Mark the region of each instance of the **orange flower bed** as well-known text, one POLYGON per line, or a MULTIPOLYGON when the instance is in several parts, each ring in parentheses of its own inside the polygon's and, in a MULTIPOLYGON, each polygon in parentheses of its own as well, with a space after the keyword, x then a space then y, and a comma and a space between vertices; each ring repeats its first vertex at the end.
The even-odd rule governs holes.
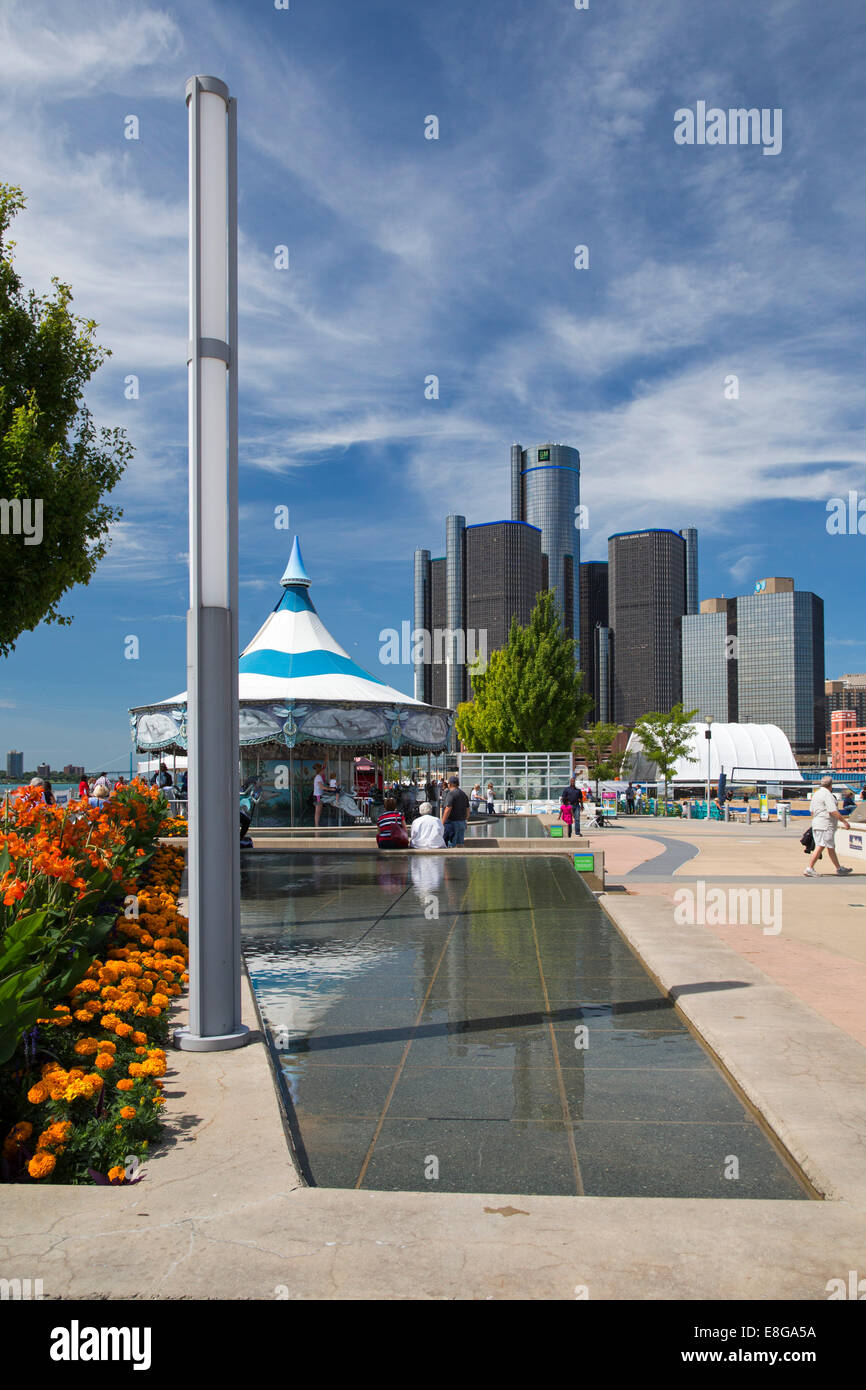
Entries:
POLYGON ((37 1020, 38 1042, 50 1057, 17 1075, 18 1116, 3 1141, 0 1176, 8 1181, 123 1183, 135 1179, 138 1164, 160 1132, 161 1091, 167 1068, 165 1048, 170 1005, 187 984, 187 922, 176 906, 184 858, 182 850, 161 844, 155 852, 145 880, 136 894, 130 894, 101 950, 67 994, 68 999, 37 1020))

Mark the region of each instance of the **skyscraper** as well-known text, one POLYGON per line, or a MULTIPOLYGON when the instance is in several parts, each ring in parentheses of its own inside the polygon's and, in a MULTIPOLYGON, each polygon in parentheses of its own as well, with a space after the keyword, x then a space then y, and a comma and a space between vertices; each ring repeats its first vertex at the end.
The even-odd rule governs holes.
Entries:
POLYGON ((698 559, 698 534, 696 528, 688 527, 679 531, 686 544, 686 602, 685 613, 689 615, 697 614, 699 610, 698 559))
POLYGON ((738 718, 741 722, 774 723, 784 729, 794 752, 816 752, 824 742, 824 623, 823 600, 809 591, 795 591, 793 580, 760 581, 764 587, 737 599, 738 718))
POLYGON ((583 675, 583 690, 593 698, 593 707, 589 717, 590 722, 596 722, 604 717, 600 712, 602 704, 599 665, 599 628, 607 629, 609 617, 608 588, 608 561, 589 561, 580 564, 579 573, 580 597, 580 664, 583 675))
POLYGON ((446 706, 453 709, 464 699, 465 687, 465 645, 461 650, 461 633, 465 634, 465 612, 464 603, 465 581, 465 552, 464 547, 465 517, 452 514, 446 518, 446 614, 447 646, 445 654, 446 668, 446 706))
POLYGON ((546 587, 553 589, 562 616, 566 635, 580 641, 579 549, 580 457, 578 450, 569 446, 552 444, 526 449, 515 443, 511 450, 511 494, 512 518, 537 527, 541 532, 541 550, 547 561, 546 587))
POLYGON ((10 777, 19 777, 23 776, 23 752, 14 750, 7 752, 6 774, 10 777))
POLYGON ((415 550, 415 626, 431 633, 429 664, 415 664, 415 696, 432 704, 434 696, 450 708, 471 697, 471 676, 467 668, 477 650, 488 655, 506 645, 513 616, 522 626, 529 622, 542 581, 541 531, 531 525, 509 520, 466 527, 464 517, 452 516, 446 519, 446 556, 431 560, 429 551, 415 550), (423 624, 418 618, 427 615, 423 624))
POLYGON ((617 534, 609 538, 609 624, 613 634, 613 721, 630 728, 645 713, 656 710, 667 711, 682 698, 681 626, 686 602, 686 543, 681 535, 671 530, 659 529, 617 534))
MULTIPOLYGON (((420 630, 429 632, 432 628, 432 604, 431 559, 429 549, 415 549, 414 588, 414 628, 416 632, 420 630)), ((414 698, 430 703, 430 696, 426 678, 429 672, 429 663, 423 662, 423 652, 419 649, 416 655, 414 670, 414 698)))
POLYGON ((682 701, 687 710, 696 710, 695 718, 706 723, 708 716, 721 723, 737 722, 737 700, 735 646, 728 638, 736 635, 736 600, 708 599, 701 604, 699 613, 684 615, 682 622, 682 701), (733 686, 728 680, 733 674, 733 686))
POLYGON ((720 721, 778 725, 785 733, 795 753, 815 753, 825 746, 825 713, 823 601, 811 592, 795 590, 793 578, 774 577, 759 581, 752 594, 731 598, 716 598, 702 601, 699 614, 686 616, 682 624, 683 702, 687 708, 697 708, 700 720, 711 714, 720 721))

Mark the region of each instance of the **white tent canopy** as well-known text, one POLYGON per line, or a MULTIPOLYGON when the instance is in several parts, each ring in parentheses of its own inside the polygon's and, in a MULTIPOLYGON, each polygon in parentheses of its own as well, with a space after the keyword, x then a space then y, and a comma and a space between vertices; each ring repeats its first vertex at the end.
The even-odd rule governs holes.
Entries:
MULTIPOLYGON (((712 723, 697 722, 691 725, 691 746, 688 754, 677 760, 671 782, 700 783, 707 779, 707 747, 710 751, 709 780, 715 782, 723 770, 729 779, 759 781, 770 780, 792 782, 803 780, 787 737, 777 725, 768 724, 712 723), (711 726, 711 738, 707 740, 704 733, 711 726)), ((639 737, 633 732, 627 746, 629 776, 635 781, 660 781, 656 765, 646 756, 639 737)))
MULTIPOLYGON (((303 744, 358 746, 389 744, 394 751, 413 748, 433 751, 446 747, 452 720, 451 711, 431 707, 392 687, 359 666, 326 629, 309 596, 310 585, 296 535, 288 566, 282 579, 283 596, 240 656, 238 680, 240 744, 246 746, 279 742, 290 749, 303 744)), ((186 747, 186 691, 169 699, 131 711, 136 748, 143 752, 186 747)))

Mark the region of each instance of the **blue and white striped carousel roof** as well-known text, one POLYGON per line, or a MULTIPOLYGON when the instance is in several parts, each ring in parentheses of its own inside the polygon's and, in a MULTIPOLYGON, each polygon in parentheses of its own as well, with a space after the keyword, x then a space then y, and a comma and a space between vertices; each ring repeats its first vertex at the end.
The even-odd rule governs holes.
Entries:
MULTIPOLYGON (((296 535, 288 566, 281 581, 284 591, 280 600, 241 655, 239 662, 239 699, 243 701, 321 701, 363 704, 392 702, 400 705, 425 707, 423 703, 389 686, 357 664, 331 635, 316 612, 309 591, 311 582, 305 570, 298 539, 296 535)), ((187 700, 184 692, 162 703, 172 705, 187 700)))

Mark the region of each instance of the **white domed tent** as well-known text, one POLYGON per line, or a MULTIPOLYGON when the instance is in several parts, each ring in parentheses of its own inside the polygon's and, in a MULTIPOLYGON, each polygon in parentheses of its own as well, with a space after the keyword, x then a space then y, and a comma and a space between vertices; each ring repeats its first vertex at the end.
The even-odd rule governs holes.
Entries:
MULTIPOLYGON (((265 756, 278 757, 281 750, 321 749, 329 746, 366 751, 383 747, 400 754, 442 751, 448 744, 453 715, 448 709, 432 707, 387 685, 355 663, 326 629, 309 596, 310 585, 296 535, 288 566, 281 581, 283 592, 279 601, 239 659, 239 738, 241 750, 256 748, 265 756)), ((186 691, 166 700, 130 710, 135 749, 143 753, 186 751, 186 691)))
MULTIPOLYGON (((691 746, 688 754, 677 760, 673 775, 668 779, 671 784, 701 784, 707 780, 707 746, 710 751, 709 780, 715 783, 723 770, 729 780, 743 782, 772 781, 789 783, 803 781, 787 736, 777 725, 768 725, 712 722, 710 740, 704 738, 709 725, 703 721, 691 724, 691 746)), ((639 737, 633 733, 627 745, 628 775, 635 782, 653 782, 662 780, 655 764, 647 757, 639 737)))

